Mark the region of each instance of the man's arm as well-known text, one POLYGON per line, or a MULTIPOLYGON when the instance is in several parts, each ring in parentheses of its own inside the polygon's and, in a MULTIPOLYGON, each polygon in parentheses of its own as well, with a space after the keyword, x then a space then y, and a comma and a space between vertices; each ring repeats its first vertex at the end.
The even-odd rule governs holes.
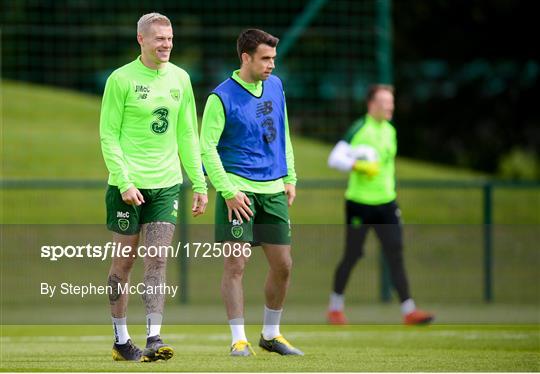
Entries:
MULTIPOLYGON (((366 175, 371 177, 379 173, 379 166, 377 161, 370 161, 363 159, 357 159, 364 157, 361 146, 353 151, 349 144, 342 140, 335 145, 335 146, 331 152, 328 161, 328 165, 332 168, 345 172, 354 171, 366 174, 366 175)), ((366 153, 371 153, 369 149, 366 149, 366 153)))
POLYGON ((179 111, 179 115, 177 127, 177 140, 180 157, 183 166, 187 174, 193 185, 193 191, 198 193, 207 194, 207 185, 202 170, 202 166, 198 136, 198 131, 196 107, 193 91, 189 80, 185 86, 182 100, 179 111))
POLYGON ((345 172, 354 171, 365 174, 370 177, 378 174, 379 170, 376 153, 370 146, 360 145, 353 149, 350 144, 351 141, 355 134, 360 130, 363 125, 363 119, 355 123, 347 132, 343 139, 338 142, 334 147, 331 152, 328 159, 328 166, 335 169, 345 172))
POLYGON ((104 160, 113 180, 118 183, 118 187, 121 193, 123 193, 135 186, 130 178, 128 169, 124 159, 124 155, 120 145, 120 134, 124 111, 125 97, 125 91, 116 75, 111 75, 107 80, 103 97, 100 118, 100 135, 101 147, 104 160))
POLYGON ((285 186, 285 192, 288 198, 288 204, 290 207, 293 203, 296 196, 296 192, 295 185, 296 187, 297 178, 295 169, 295 165, 294 154, 290 137, 290 132, 288 118, 288 113, 285 105, 285 130, 286 152, 287 172, 287 176, 283 178, 285 186))
POLYGON ((228 220, 232 221, 232 214, 242 222, 242 217, 248 221, 253 214, 249 207, 250 202, 246 195, 240 191, 230 182, 217 151, 217 147, 225 125, 225 114, 220 100, 216 95, 212 94, 208 98, 203 115, 201 134, 200 140, 202 160, 207 173, 210 180, 218 192, 221 193, 226 202, 228 209, 228 220))
POLYGON ((284 177, 284 183, 289 184, 296 185, 297 177, 295 169, 295 165, 294 154, 292 145, 290 137, 290 131, 289 126, 288 115, 286 105, 285 107, 285 131, 286 151, 287 173, 288 173, 286 177, 284 177))
POLYGON ((200 141, 202 160, 209 178, 216 190, 221 193, 224 199, 229 199, 235 196, 238 191, 230 181, 224 168, 217 150, 217 146, 224 128, 225 118, 223 107, 220 100, 215 94, 211 94, 208 98, 203 115, 200 141))
POLYGON ((328 159, 328 166, 335 169, 345 172, 351 171, 353 167, 356 160, 352 155, 350 146, 345 140, 340 140, 334 147, 331 152, 328 159))
POLYGON ((181 104, 179 110, 179 116, 177 126, 177 140, 180 158, 186 172, 193 185, 193 198, 192 215, 197 216, 204 213, 208 201, 207 196, 207 187, 202 168, 202 164, 198 136, 198 130, 196 108, 194 96, 189 77, 185 86, 181 104))

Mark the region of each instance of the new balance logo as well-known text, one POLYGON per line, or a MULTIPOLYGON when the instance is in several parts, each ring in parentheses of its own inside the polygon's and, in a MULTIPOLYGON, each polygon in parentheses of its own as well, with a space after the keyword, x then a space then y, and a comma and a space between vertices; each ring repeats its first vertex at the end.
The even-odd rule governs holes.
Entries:
POLYGON ((264 115, 264 116, 269 114, 272 113, 273 110, 272 101, 264 101, 264 102, 257 104, 256 114, 257 118, 264 115))
POLYGON ((141 100, 147 99, 149 92, 150 94, 150 90, 149 86, 138 84, 135 87, 135 93, 138 93, 137 98, 139 100, 143 99, 141 100))

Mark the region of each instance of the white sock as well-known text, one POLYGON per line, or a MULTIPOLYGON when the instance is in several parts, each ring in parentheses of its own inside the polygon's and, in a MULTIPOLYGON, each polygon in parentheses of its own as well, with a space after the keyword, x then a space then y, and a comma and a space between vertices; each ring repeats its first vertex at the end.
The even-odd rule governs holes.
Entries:
POLYGON ((147 315, 146 314, 147 330, 147 337, 150 337, 155 336, 160 334, 160 331, 162 323, 163 316, 159 313, 151 313, 147 315))
POLYGON ((401 303, 401 311, 402 315, 406 315, 416 310, 416 306, 414 300, 410 298, 401 303))
POLYGON ((117 318, 111 317, 112 319, 113 329, 115 337, 115 343, 118 344, 123 345, 121 344, 126 344, 128 339, 130 339, 130 336, 128 332, 127 325, 127 317, 121 318, 117 318))
POLYGON ((279 310, 275 310, 269 309, 265 304, 264 309, 264 323, 262 333, 264 339, 269 340, 274 338, 280 335, 280 321, 283 309, 279 310))
POLYGON ((329 311, 343 311, 344 309, 344 298, 345 300, 344 294, 338 294, 334 292, 333 291, 330 295, 329 307, 329 311))
POLYGON ((241 340, 243 341, 247 341, 247 338, 245 334, 244 323, 244 318, 237 318, 229 320, 229 323, 232 335, 232 344, 236 343, 236 342, 241 340))

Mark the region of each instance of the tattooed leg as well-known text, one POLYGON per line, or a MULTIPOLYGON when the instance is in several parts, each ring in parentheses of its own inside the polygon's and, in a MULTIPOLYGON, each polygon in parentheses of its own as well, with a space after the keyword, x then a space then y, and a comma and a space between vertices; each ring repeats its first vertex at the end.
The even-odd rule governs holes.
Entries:
POLYGON ((128 257, 114 257, 109 271, 108 280, 108 285, 112 287, 112 291, 109 295, 109 299, 112 317, 117 318, 121 318, 125 317, 128 303, 128 295, 119 293, 118 286, 119 284, 123 285, 129 282, 131 270, 136 259, 136 248, 138 244, 139 234, 131 235, 124 235, 113 233, 113 242, 117 243, 121 243, 122 247, 129 246, 133 249, 128 257))
MULTIPOLYGON (((169 246, 172 241, 174 233, 175 225, 167 222, 151 222, 153 223, 144 224, 142 228, 143 232, 145 247, 154 246, 159 249, 162 246, 169 246)), ((159 286, 161 284, 165 283, 166 277, 166 267, 167 253, 164 250, 155 257, 144 257, 144 281, 146 288, 159 286)), ((142 295, 145 305, 147 314, 156 313, 162 314, 163 310, 165 297, 164 293, 160 293, 152 294, 146 293, 142 295)))

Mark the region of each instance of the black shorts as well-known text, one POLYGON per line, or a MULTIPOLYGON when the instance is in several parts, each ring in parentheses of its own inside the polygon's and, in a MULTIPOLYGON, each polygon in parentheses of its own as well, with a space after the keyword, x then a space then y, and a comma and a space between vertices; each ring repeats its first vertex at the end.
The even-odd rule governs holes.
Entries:
POLYGON ((346 221, 348 225, 354 225, 365 224, 369 225, 380 224, 401 224, 401 212, 396 201, 395 200, 385 204, 375 205, 369 205, 357 203, 346 199, 346 221))
POLYGON ((381 241, 384 248, 402 248, 402 238, 401 213, 396 201, 378 205, 368 205, 346 200, 346 221, 347 225, 346 236, 346 243, 347 249, 356 251, 363 255, 363 247, 367 233, 372 227, 381 241))

